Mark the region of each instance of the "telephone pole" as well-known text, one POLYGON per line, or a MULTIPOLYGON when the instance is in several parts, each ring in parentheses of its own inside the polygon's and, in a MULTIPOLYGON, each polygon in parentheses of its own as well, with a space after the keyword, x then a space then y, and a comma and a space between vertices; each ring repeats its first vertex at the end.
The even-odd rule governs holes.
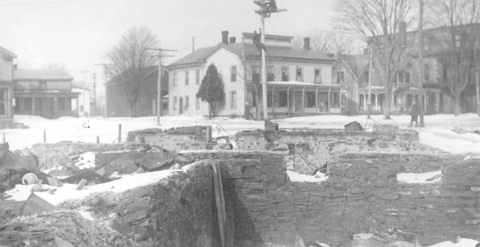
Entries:
POLYGON ((153 50, 158 51, 158 53, 156 57, 158 58, 158 68, 157 87, 157 100, 156 105, 157 121, 157 125, 160 125, 160 117, 162 108, 161 99, 161 86, 162 80, 161 82, 162 76, 162 57, 173 57, 173 55, 165 55, 161 53, 164 51, 176 52, 177 50, 168 49, 156 48, 149 48, 146 50, 153 50))
POLYGON ((90 72, 88 71, 82 71, 83 75, 83 91, 82 89, 83 93, 83 113, 87 112, 86 111, 86 73, 90 72))
POLYGON ((420 73, 419 79, 420 83, 420 97, 419 101, 420 109, 420 120, 419 127, 425 127, 424 120, 424 91, 423 87, 424 81, 424 74, 423 53, 424 46, 423 29, 423 22, 424 8, 424 4, 423 0, 419 0, 420 7, 419 34, 419 40, 420 38, 419 47, 419 57, 420 69, 419 73, 420 73))
MULTIPOLYGON (((371 91, 373 76, 374 75, 373 68, 374 70, 373 63, 373 44, 370 44, 369 48, 370 50, 370 61, 369 65, 368 82, 368 88, 367 107, 367 118, 370 119, 371 117, 371 109, 372 111, 371 102, 371 91)), ((371 42, 373 42, 372 40, 371 42)))
MULTIPOLYGON (((275 9, 271 9, 270 3, 276 1, 270 0, 268 6, 265 0, 254 0, 254 3, 261 7, 262 9, 254 11, 261 16, 261 21, 261 42, 265 45, 265 18, 269 18, 272 13, 280 12, 284 12, 288 10, 284 9, 277 9, 275 5, 275 9)), ((266 68, 266 58, 265 49, 261 49, 262 65, 262 83, 263 113, 264 121, 268 120, 267 99, 267 91, 266 68)))
POLYGON ((93 73, 93 99, 92 112, 92 116, 96 116, 96 75, 97 74, 93 73))
POLYGON ((105 84, 105 89, 104 104, 105 110, 104 117, 107 118, 108 118, 108 66, 112 66, 115 64, 109 64, 104 63, 100 64, 94 64, 98 66, 103 66, 104 68, 105 84))

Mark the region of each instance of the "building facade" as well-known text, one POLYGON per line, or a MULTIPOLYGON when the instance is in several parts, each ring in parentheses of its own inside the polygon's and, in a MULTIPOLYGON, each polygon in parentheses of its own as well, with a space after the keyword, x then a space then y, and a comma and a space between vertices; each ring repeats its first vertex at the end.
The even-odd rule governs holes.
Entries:
POLYGON ((33 70, 15 69, 13 72, 15 107, 15 114, 26 115, 35 115, 50 119, 65 116, 78 116, 78 110, 72 108, 72 101, 77 102, 74 104, 78 105, 78 97, 79 93, 72 91, 72 83, 73 79, 69 74, 62 70, 33 70))
POLYGON ((1 47, 0 48, 0 126, 7 126, 8 124, 13 122, 13 106, 12 102, 13 96, 13 72, 14 68, 13 61, 16 57, 16 55, 9 51, 1 47))
MULTIPOLYGON (((199 49, 167 66, 170 75, 169 82, 169 115, 192 115, 209 116, 209 105, 196 97, 199 88, 208 66, 213 63, 224 81, 225 101, 218 105, 217 115, 222 116, 253 118, 259 119, 262 114, 261 85, 261 59, 260 52, 253 43, 253 33, 243 33, 241 40, 237 43, 235 37, 228 37, 228 31, 222 31, 222 42, 215 46, 199 49)), ((335 60, 322 53, 310 50, 309 39, 306 37, 304 49, 292 48, 292 36, 266 35, 267 104, 270 118, 279 118, 308 115, 323 114, 338 114, 342 113, 341 86, 332 82, 332 66, 335 60)))
MULTIPOLYGON (((451 47, 456 47, 459 51, 465 45, 466 33, 461 31, 452 42, 450 27, 443 27, 424 30, 424 42, 423 53, 424 73, 420 76, 419 69, 419 61, 418 56, 419 50, 418 31, 406 32, 406 26, 402 27, 398 35, 406 37, 407 50, 400 60, 399 66, 393 78, 392 113, 408 113, 414 101, 421 100, 422 87, 424 95, 423 102, 425 114, 454 113, 455 102, 451 87, 452 83, 450 74, 455 72, 449 67, 447 59, 457 51, 451 47), (420 77, 423 76, 423 85, 420 85, 420 77)), ((344 55, 338 57, 333 67, 333 80, 347 88, 348 114, 367 114, 369 88, 368 83, 370 72, 370 51, 366 49, 364 54, 358 55, 344 55)), ((475 51, 480 47, 478 43, 468 51, 475 61, 467 71, 468 79, 465 90, 461 94, 460 106, 463 113, 476 111, 476 88, 475 65, 477 60, 475 51)), ((386 94, 384 84, 379 74, 377 65, 374 61, 372 83, 370 88, 372 113, 377 114, 383 113, 383 106, 386 94)), ((480 32, 480 25, 471 25, 470 29, 472 34, 480 32)))

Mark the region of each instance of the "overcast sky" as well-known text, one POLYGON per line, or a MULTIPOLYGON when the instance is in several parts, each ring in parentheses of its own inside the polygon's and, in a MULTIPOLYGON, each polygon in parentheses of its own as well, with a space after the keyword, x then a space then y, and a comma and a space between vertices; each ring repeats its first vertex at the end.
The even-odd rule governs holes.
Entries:
MULTIPOLYGON (((105 53, 115 45, 130 26, 146 26, 159 36, 163 48, 176 49, 175 57, 166 59, 164 64, 168 64, 192 52, 192 37, 195 37, 195 48, 217 45, 221 40, 221 31, 228 30, 230 36, 240 37, 242 32, 252 32, 260 27, 260 17, 253 11, 259 7, 250 0, 0 0, 0 46, 16 54, 19 68, 30 69, 40 69, 50 65, 65 66, 66 71, 72 75, 75 81, 83 81, 82 71, 86 71, 87 82, 91 83, 92 74, 96 72, 99 83, 104 81, 102 68, 94 64, 108 62, 105 53)), ((288 11, 272 15, 272 18, 266 19, 266 30, 268 34, 289 35, 302 34, 315 29, 329 30, 329 21, 333 15, 333 7, 335 0, 277 0, 278 7, 288 9, 288 11)))

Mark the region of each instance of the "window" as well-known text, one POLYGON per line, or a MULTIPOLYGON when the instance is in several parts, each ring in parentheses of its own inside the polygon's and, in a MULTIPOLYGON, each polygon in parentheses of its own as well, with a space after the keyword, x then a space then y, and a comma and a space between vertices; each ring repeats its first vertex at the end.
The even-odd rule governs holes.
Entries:
POLYGON ((40 81, 39 84, 40 90, 46 90, 47 88, 47 83, 44 81, 40 81))
POLYGON ((321 84, 322 80, 321 81, 322 77, 321 79, 322 75, 321 70, 322 69, 318 68, 314 70, 314 83, 317 84, 321 84))
POLYGON ((289 67, 285 66, 284 66, 282 68, 282 81, 288 81, 290 80, 289 75, 289 67))
POLYGON ((398 76, 398 82, 400 83, 404 83, 405 79, 405 75, 404 73, 406 72, 402 71, 399 71, 398 76))
POLYGON ((365 77, 367 84, 369 82, 370 72, 371 71, 367 70, 365 72, 365 77))
POLYGON ((459 34, 455 34, 455 47, 458 48, 461 46, 461 35, 459 34))
POLYGON ((237 98, 236 91, 232 91, 231 93, 230 102, 230 108, 232 109, 236 109, 237 107, 237 98))
POLYGON ((65 105, 64 98, 57 98, 57 106, 59 111, 63 111, 66 110, 65 107, 66 109, 65 105))
POLYGON ((300 82, 303 82, 303 68, 299 67, 297 67, 296 70, 296 80, 300 82))
POLYGON ((287 95, 287 91, 280 91, 279 94, 279 107, 287 107, 288 103, 287 95))
POLYGON ((267 67, 267 81, 275 81, 275 71, 274 66, 270 65, 268 66, 267 67))
POLYGON ((255 82, 260 82, 260 73, 259 69, 260 70, 259 66, 252 66, 252 82, 257 83, 255 82))
POLYGON ((338 71, 337 74, 337 84, 345 83, 344 82, 344 71, 338 71))
POLYGON ((316 107, 316 101, 315 92, 306 92, 306 99, 305 97, 306 103, 306 107, 311 108, 316 107))
POLYGON ((339 108, 340 104, 339 93, 332 93, 332 97, 333 95, 332 99, 333 103, 332 101, 332 108, 339 108))
POLYGON ((196 107, 195 105, 196 110, 200 110, 200 98, 198 97, 196 97, 196 107))
POLYGON ((173 86, 177 86, 177 73, 173 73, 173 80, 172 78, 173 82, 173 86))
POLYGON ((185 96, 184 110, 185 109, 187 112, 189 109, 189 96, 185 96))
POLYGON ((405 72, 405 83, 410 83, 410 78, 411 80, 410 76, 411 76, 410 72, 405 72))
POLYGON ((196 78, 195 76, 196 80, 195 78, 196 82, 196 85, 199 85, 200 83, 200 70, 197 70, 196 73, 196 78))
POLYGON ((172 109, 175 110, 176 110, 177 106, 176 108, 177 101, 177 97, 175 96, 174 95, 173 100, 172 109))
POLYGON ((237 70, 236 66, 231 66, 231 71, 230 69, 231 75, 231 82, 236 82, 237 78, 237 70))
POLYGON ((185 71, 185 85, 189 85, 189 71, 185 71))
POLYGON ((430 71, 429 64, 424 64, 424 79, 425 81, 429 81, 430 79, 430 71))

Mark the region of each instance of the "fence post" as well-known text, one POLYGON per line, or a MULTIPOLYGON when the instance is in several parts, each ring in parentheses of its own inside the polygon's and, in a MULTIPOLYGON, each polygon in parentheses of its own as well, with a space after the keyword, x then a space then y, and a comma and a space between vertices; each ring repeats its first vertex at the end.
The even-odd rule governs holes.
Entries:
POLYGON ((44 129, 44 143, 46 143, 46 129, 44 129))
POLYGON ((4 132, 3 135, 3 143, 6 143, 6 137, 4 132))
POLYGON ((123 125, 119 124, 118 137, 118 142, 121 143, 121 132, 122 126, 123 125))

